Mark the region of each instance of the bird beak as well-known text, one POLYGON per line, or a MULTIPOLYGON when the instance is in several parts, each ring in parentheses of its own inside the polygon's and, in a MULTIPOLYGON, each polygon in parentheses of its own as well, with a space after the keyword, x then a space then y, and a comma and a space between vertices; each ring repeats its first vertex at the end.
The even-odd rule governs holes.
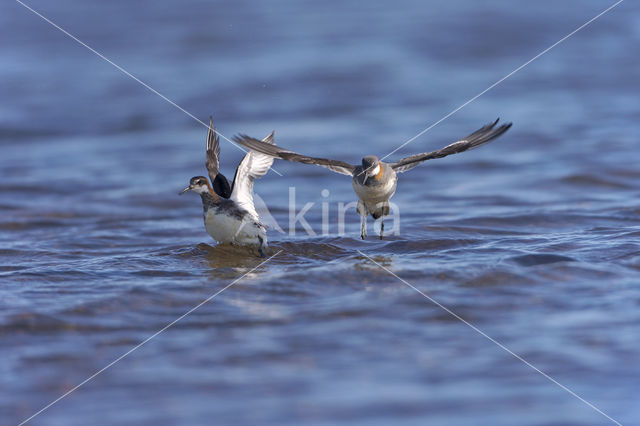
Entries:
POLYGON ((181 195, 191 190, 192 189, 191 186, 189 186, 187 187, 180 192, 179 193, 178 195, 181 195))
POLYGON ((363 180, 363 184, 366 184, 366 182, 371 175, 371 171, 372 171, 376 168, 374 167, 369 169, 368 169, 364 171, 365 178, 364 176, 363 180))

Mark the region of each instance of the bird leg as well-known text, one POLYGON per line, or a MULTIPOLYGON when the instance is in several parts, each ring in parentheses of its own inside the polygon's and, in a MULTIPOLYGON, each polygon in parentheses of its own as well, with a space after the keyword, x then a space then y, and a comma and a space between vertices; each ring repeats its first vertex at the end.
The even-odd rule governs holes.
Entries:
POLYGON ((383 239, 384 227, 383 217, 382 219, 381 217, 381 222, 380 235, 379 237, 381 241, 383 239))
POLYGON ((361 216, 361 239, 363 239, 364 240, 367 235, 366 228, 366 216, 361 216))
POLYGON ((366 219, 369 213, 366 207, 362 201, 360 200, 359 199, 356 208, 357 211, 361 217, 361 238, 364 240, 367 234, 366 229, 366 219))
POLYGON ((258 251, 259 253, 262 258, 266 258, 266 256, 263 250, 264 241, 262 237, 259 236, 258 238, 260 242, 260 244, 258 247, 258 251))

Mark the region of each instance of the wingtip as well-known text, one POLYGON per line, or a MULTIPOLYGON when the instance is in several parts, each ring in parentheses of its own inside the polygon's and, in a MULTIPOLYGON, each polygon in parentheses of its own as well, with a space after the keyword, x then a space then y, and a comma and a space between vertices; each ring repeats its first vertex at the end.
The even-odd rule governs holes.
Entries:
POLYGON ((210 116, 209 126, 208 128, 206 144, 207 151, 215 149, 214 148, 214 146, 218 137, 218 133, 216 128, 213 125, 213 123, 212 116, 210 116))
MULTIPOLYGON (((498 128, 503 132, 507 131, 508 129, 512 127, 513 123, 514 122, 508 122, 503 124, 498 128)), ((493 123, 490 128, 494 128, 498 123, 500 119, 500 117, 498 117, 493 123)))
POLYGON ((511 122, 501 125, 496 131, 496 132, 498 136, 503 134, 509 130, 512 126, 513 123, 511 122))
POLYGON ((502 129, 504 129, 504 131, 508 130, 512 125, 514 123, 510 122, 508 122, 503 124, 499 127, 502 129))

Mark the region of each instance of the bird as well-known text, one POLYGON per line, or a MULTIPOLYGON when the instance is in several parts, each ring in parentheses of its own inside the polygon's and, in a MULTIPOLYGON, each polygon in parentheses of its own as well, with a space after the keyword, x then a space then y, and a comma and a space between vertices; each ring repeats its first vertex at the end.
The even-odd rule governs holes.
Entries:
MULTIPOLYGON (((206 143, 206 165, 211 185, 205 176, 196 176, 190 179, 189 185, 179 193, 181 195, 190 191, 198 193, 201 197, 203 208, 205 229, 212 238, 220 243, 229 243, 236 245, 257 247, 260 256, 266 257, 264 251, 267 247, 266 226, 261 223, 253 201, 253 188, 254 180, 266 174, 274 161, 274 157, 255 151, 249 151, 243 158, 236 169, 233 181, 231 185, 226 177, 219 170, 220 147, 218 134, 213 125, 213 119, 210 117, 206 143)), ((272 132, 260 142, 269 145, 274 143, 274 132, 272 132)))
POLYGON ((307 156, 240 134, 233 138, 236 142, 253 151, 284 160, 306 164, 312 164, 324 167, 334 172, 351 176, 353 189, 358 197, 356 210, 361 217, 361 238, 366 239, 366 220, 369 214, 376 220, 382 217, 379 237, 383 239, 384 227, 384 216, 388 215, 390 210, 389 201, 396 191, 398 174, 405 172, 428 160, 439 158, 466 151, 484 144, 498 137, 507 131, 513 124, 509 123, 496 127, 500 119, 484 126, 467 136, 436 151, 421 153, 406 157, 396 162, 381 162, 376 155, 368 155, 363 157, 360 165, 354 165, 344 161, 307 156))

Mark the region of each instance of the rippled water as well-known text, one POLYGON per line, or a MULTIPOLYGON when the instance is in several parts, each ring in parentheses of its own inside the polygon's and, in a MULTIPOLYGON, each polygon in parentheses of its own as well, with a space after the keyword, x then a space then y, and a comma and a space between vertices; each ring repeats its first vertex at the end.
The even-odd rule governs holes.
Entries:
MULTIPOLYGON (((8 1, 1 5, 0 124, 0 424, 19 423, 205 299, 247 274, 218 296, 31 421, 41 425, 150 424, 608 424, 607 419, 369 260, 369 256, 624 425, 639 422, 640 248, 638 55, 640 8, 627 1, 395 154, 392 158, 437 148, 499 116, 515 125, 505 136, 479 150, 428 163, 402 175, 394 200, 400 212, 400 234, 360 241, 358 215, 350 209, 342 236, 336 222, 338 206, 355 200, 348 178, 313 167, 279 162, 255 187, 277 224, 269 233, 271 260, 265 263, 248 250, 217 246, 204 231, 198 197, 176 195, 192 175, 204 174, 204 127, 20 6, 8 1), (289 226, 290 187, 295 188, 295 212, 313 202, 305 218, 317 235, 311 237, 299 223, 293 236, 289 226), (329 211, 328 234, 323 235, 323 203, 329 211)), ((610 5, 598 0, 518 4, 511 2, 268 2, 242 5, 228 2, 36 2, 27 3, 201 119, 213 114, 220 131, 229 137, 239 131, 260 137, 275 129, 277 143, 299 151, 357 162, 363 154, 386 154, 610 5)), ((243 153, 222 141, 222 169, 229 177, 243 153)))

